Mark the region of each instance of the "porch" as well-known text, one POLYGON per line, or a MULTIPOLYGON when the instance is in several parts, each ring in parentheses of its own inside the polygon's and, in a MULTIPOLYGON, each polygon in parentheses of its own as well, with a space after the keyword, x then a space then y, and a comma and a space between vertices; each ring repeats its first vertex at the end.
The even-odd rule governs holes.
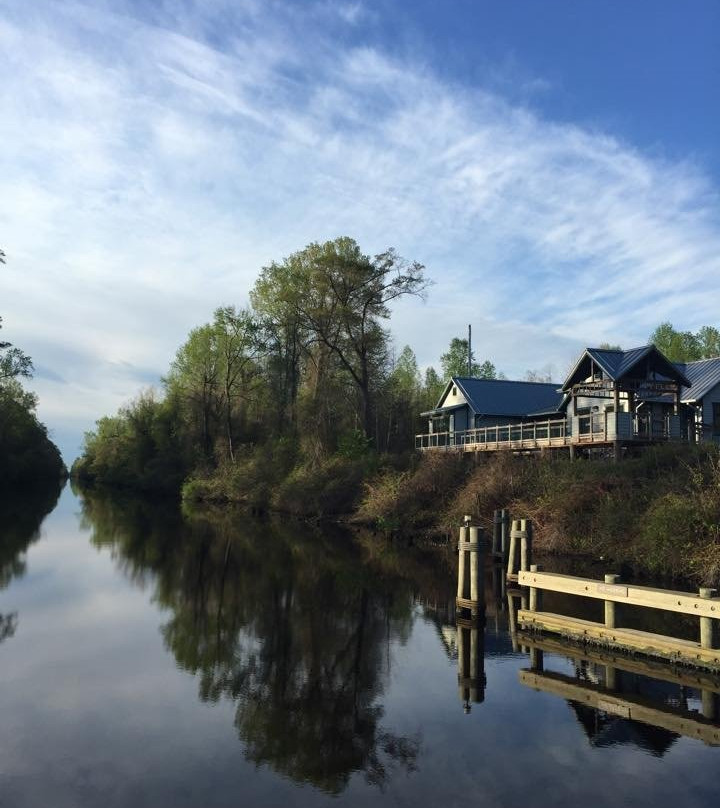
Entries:
POLYGON ((495 451, 502 450, 537 450, 556 447, 612 444, 618 441, 632 443, 645 443, 681 439, 681 424, 679 415, 669 414, 659 417, 652 414, 604 411, 585 415, 574 415, 568 418, 553 419, 474 428, 469 430, 435 432, 416 435, 414 448, 421 450, 495 451))

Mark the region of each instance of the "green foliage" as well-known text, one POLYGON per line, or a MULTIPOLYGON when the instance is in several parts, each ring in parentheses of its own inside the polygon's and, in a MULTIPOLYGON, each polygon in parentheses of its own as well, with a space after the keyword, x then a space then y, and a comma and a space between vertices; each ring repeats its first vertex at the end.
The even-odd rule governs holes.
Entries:
POLYGON ((468 339, 453 338, 447 352, 441 356, 441 366, 445 381, 453 376, 481 378, 490 379, 497 378, 497 372, 493 363, 487 360, 481 363, 476 362, 473 350, 470 360, 470 369, 468 365, 468 339))
POLYGON ((37 418, 35 411, 37 400, 35 396, 22 388, 17 380, 0 382, 0 476, 0 486, 21 483, 26 484, 45 479, 57 479, 65 474, 65 468, 58 449, 48 436, 47 429, 37 418))
MULTIPOLYGON (((0 341, 0 384, 20 377, 31 378, 33 369, 32 360, 25 353, 8 342, 0 341)), ((2 318, 0 318, 0 328, 2 328, 2 318)))
POLYGON ((712 326, 703 326, 695 333, 688 331, 678 331, 667 321, 660 324, 650 336, 649 340, 672 361, 685 362, 720 356, 720 331, 712 326))
POLYGON ((340 436, 338 443, 338 455, 349 460, 358 460, 366 457, 371 450, 370 440, 364 434, 361 430, 353 430, 340 436))
POLYGON ((95 431, 86 434, 83 455, 73 465, 72 473, 76 478, 90 482, 97 481, 107 484, 143 490, 177 491, 187 469, 187 464, 178 430, 178 413, 175 400, 170 398, 159 402, 152 391, 148 391, 120 410, 117 416, 101 418, 97 423, 95 431))

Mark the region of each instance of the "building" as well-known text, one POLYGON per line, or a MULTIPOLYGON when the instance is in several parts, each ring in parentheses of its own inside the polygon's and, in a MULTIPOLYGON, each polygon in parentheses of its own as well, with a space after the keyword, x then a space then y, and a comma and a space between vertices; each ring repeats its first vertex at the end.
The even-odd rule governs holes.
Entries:
POLYGON ((583 351, 562 385, 540 383, 453 377, 447 384, 435 408, 421 415, 428 417, 428 431, 416 437, 416 449, 458 449, 466 451, 529 450, 568 447, 572 456, 576 449, 612 447, 619 458, 623 447, 673 440, 720 440, 720 357, 688 363, 672 363, 653 344, 625 351, 588 348, 583 351))

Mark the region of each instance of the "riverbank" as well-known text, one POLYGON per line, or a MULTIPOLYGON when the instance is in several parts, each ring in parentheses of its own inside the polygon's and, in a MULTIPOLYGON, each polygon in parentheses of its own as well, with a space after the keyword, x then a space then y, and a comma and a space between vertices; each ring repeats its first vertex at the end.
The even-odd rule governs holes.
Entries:
POLYGON ((368 454, 358 457, 336 455, 315 464, 298 463, 288 448, 280 445, 271 452, 254 451, 206 474, 195 474, 182 485, 182 501, 190 508, 231 504, 257 511, 276 511, 302 519, 332 519, 418 540, 441 536, 452 537, 466 513, 489 528, 494 509, 509 508, 514 516, 533 519, 538 552, 597 559, 631 567, 635 572, 689 580, 704 585, 720 584, 720 453, 715 445, 694 446, 678 445, 650 447, 639 456, 619 463, 601 459, 589 461, 498 453, 489 457, 444 453, 390 457, 368 454))
POLYGON ((541 552, 600 559, 632 567, 634 571, 714 585, 720 583, 720 453, 716 446, 651 446, 641 455, 616 464, 610 460, 574 461, 564 458, 514 456, 503 452, 473 463, 454 453, 422 457, 415 470, 382 476, 371 482, 354 519, 407 530, 452 533, 467 513, 489 528, 493 509, 507 507, 514 516, 533 519, 535 547, 541 552))

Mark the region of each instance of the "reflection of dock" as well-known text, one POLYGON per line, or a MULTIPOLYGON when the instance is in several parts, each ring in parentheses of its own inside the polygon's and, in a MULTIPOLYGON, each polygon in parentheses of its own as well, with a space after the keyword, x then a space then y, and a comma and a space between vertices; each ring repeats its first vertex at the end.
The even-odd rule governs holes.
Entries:
POLYGON ((597 685, 579 681, 569 676, 553 672, 545 672, 529 670, 521 670, 518 675, 521 683, 536 690, 552 694, 619 717, 638 721, 682 735, 698 739, 710 745, 720 745, 720 728, 697 715, 688 711, 681 713, 665 705, 650 702, 637 695, 616 694, 597 685))
POLYGON ((535 635, 521 631, 516 634, 519 644, 529 652, 531 669, 518 671, 520 682, 528 687, 564 698, 576 706, 580 706, 622 719, 640 722, 675 734, 698 739, 709 745, 720 745, 720 726, 715 722, 718 716, 718 695, 720 691, 720 676, 699 670, 689 670, 657 661, 640 659, 616 652, 586 646, 580 647, 565 640, 535 635), (563 656, 572 661, 578 670, 583 670, 586 677, 582 680, 565 674, 543 670, 545 652, 563 656), (648 697, 647 692, 653 692, 668 684, 678 686, 682 698, 672 703, 648 697), (687 692, 696 690, 700 692, 701 713, 687 709, 687 692), (642 681, 638 682, 637 677, 655 682, 642 681), (626 685, 623 674, 629 675, 626 685), (597 674, 591 675, 594 667, 597 674))

